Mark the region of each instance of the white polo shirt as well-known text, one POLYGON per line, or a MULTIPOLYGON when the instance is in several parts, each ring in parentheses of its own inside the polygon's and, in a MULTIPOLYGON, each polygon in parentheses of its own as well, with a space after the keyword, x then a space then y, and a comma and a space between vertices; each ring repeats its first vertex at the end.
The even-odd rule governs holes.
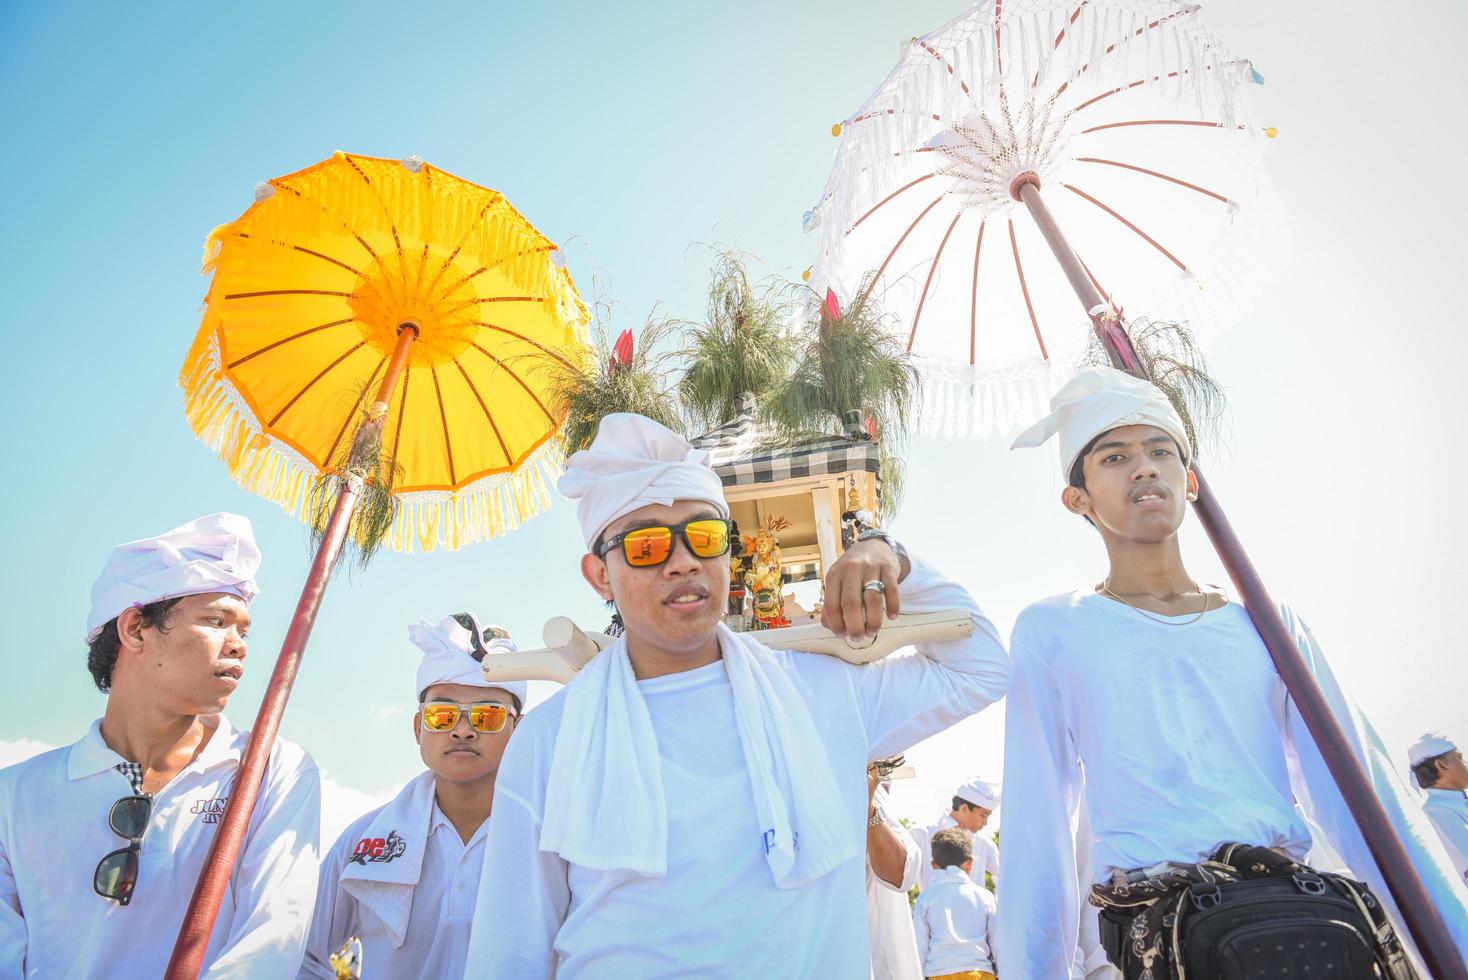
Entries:
MULTIPOLYGON (((128 843, 110 830, 107 817, 115 801, 134 793, 128 777, 116 767, 125 761, 102 741, 99 719, 79 741, 0 771, 0 977, 157 977, 163 974, 249 737, 218 716, 214 735, 197 758, 157 794, 141 846, 139 876, 130 904, 124 907, 95 893, 92 882, 98 860, 128 843)), ((298 746, 278 739, 206 952, 203 968, 209 977, 292 977, 300 961, 316 889, 321 785, 316 763, 298 746)))
POLYGON ((434 800, 434 774, 429 770, 408 783, 393 801, 363 815, 346 829, 322 861, 316 909, 299 978, 335 978, 328 958, 352 935, 359 937, 363 947, 363 974, 369 977, 412 977, 421 980, 462 980, 483 861, 488 819, 465 842, 434 800), (354 864, 383 886, 354 894, 342 886, 343 872, 354 864), (371 844, 397 838, 393 848, 372 850, 371 844), (416 861, 417 868, 405 876, 391 873, 416 861))

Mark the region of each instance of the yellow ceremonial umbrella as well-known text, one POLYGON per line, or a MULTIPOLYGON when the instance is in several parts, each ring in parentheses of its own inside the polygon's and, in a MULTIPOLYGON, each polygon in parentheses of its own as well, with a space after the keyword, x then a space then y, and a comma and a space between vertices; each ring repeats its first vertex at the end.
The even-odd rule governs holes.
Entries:
POLYGON ((375 467, 365 476, 394 495, 399 509, 384 542, 396 549, 456 547, 510 530, 549 505, 546 480, 557 463, 553 438, 562 418, 548 394, 545 360, 581 363, 590 355, 581 338, 588 314, 553 244, 499 194, 412 158, 396 161, 337 153, 326 161, 259 185, 256 202, 240 218, 213 231, 206 243, 204 269, 214 273, 199 331, 181 373, 189 420, 197 434, 220 453, 241 485, 310 520, 322 476, 344 476, 357 425, 372 408, 368 396, 385 381, 400 340, 407 343, 406 363, 387 406, 375 467))
POLYGON ((548 505, 547 478, 558 464, 554 438, 565 410, 548 390, 563 368, 585 369, 591 354, 583 338, 588 314, 552 243, 498 194, 412 158, 400 161, 337 153, 328 160, 258 186, 255 203, 238 219, 213 231, 206 243, 204 269, 213 274, 201 325, 180 374, 190 425, 222 457, 240 484, 312 522, 321 537, 220 824, 178 937, 167 975, 171 980, 196 977, 327 580, 349 533, 369 553, 380 541, 402 550, 457 546, 506 532, 548 505))

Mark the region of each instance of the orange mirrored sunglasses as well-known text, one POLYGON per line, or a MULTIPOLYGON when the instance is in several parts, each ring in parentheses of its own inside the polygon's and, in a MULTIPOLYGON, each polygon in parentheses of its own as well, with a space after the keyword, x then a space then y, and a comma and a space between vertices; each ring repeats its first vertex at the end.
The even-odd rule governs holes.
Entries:
POLYGON ((506 705, 496 702, 483 702, 467 705, 443 701, 431 701, 422 705, 420 711, 423 727, 432 732, 449 732, 456 728, 462 712, 467 712, 469 724, 475 731, 483 733, 497 733, 504 729, 509 717, 514 716, 514 712, 506 705))
POLYGON ((654 567, 666 562, 671 555, 675 538, 680 536, 691 553, 701 559, 716 558, 728 552, 731 538, 731 521, 720 518, 701 518, 674 525, 655 525, 628 530, 612 537, 600 549, 599 556, 604 557, 619 546, 628 565, 634 567, 654 567))

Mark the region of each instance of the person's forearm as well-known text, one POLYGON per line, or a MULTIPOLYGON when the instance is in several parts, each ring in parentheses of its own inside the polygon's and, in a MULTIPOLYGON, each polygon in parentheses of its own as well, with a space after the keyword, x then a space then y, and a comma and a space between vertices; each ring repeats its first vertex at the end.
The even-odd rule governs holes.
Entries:
POLYGON ((900 889, 907 855, 907 851, 896 831, 882 820, 874 827, 868 825, 867 834, 868 861, 875 876, 894 889, 900 889))

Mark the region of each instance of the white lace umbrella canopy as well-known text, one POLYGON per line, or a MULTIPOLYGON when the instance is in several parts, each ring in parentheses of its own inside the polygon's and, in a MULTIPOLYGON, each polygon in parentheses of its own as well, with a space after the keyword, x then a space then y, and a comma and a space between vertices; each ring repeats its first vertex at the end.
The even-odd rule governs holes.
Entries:
POLYGON ((910 40, 897 66, 859 109, 832 129, 840 136, 833 173, 805 225, 820 236, 809 282, 821 296, 829 287, 845 305, 867 290, 895 320, 925 373, 923 428, 933 434, 979 436, 1039 414, 1054 386, 1075 370, 1091 335, 1090 323, 1038 229, 1010 189, 1016 176, 1032 171, 1052 213, 1102 295, 1124 316, 1188 321, 1201 340, 1246 313, 1260 287, 1282 264, 1286 245, 1279 207, 1262 169, 1261 142, 1275 131, 1255 125, 1243 88, 1264 81, 1250 62, 1233 54, 1207 30, 1195 5, 1156 0, 986 0, 932 34, 910 40))

